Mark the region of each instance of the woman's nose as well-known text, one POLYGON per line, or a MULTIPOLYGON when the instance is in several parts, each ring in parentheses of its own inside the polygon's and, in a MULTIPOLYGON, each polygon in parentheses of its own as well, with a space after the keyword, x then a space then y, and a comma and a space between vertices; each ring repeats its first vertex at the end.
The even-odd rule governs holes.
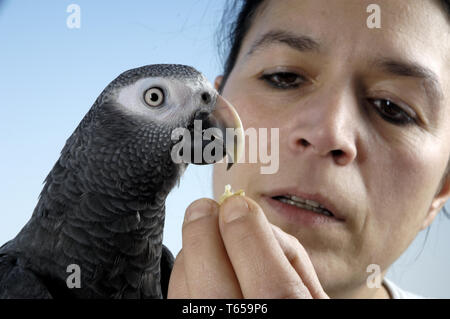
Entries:
POLYGON ((300 105, 295 116, 295 125, 289 133, 288 141, 289 147, 293 152, 311 152, 320 157, 331 157, 338 165, 346 165, 350 163, 355 159, 357 154, 355 124, 355 103, 352 99, 342 96, 340 97, 331 97, 313 100, 309 101, 308 105, 300 105))

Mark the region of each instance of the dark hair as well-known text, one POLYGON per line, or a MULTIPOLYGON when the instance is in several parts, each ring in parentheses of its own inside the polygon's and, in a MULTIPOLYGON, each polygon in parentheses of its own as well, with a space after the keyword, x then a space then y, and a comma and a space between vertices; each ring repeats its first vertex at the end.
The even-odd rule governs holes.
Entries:
POLYGON ((224 60, 223 80, 218 92, 221 92, 225 83, 235 64, 242 45, 243 40, 249 29, 253 21, 253 17, 260 6, 265 0, 235 0, 233 1, 227 1, 220 25, 218 41, 220 59, 224 60))
MULTIPOLYGON (((231 0, 226 3, 225 8, 220 25, 217 36, 220 58, 224 61, 223 78, 218 91, 221 93, 228 78, 235 65, 238 56, 245 36, 249 30, 256 12, 266 0, 231 0)), ((438 0, 449 19, 450 19, 450 0, 438 0)), ((450 174, 450 158, 449 160, 444 178, 450 174)), ((444 206, 443 211, 450 219, 450 214, 444 206)))
POLYGON ((443 5, 446 11, 448 16, 450 16, 450 0, 440 0, 440 1, 443 5))

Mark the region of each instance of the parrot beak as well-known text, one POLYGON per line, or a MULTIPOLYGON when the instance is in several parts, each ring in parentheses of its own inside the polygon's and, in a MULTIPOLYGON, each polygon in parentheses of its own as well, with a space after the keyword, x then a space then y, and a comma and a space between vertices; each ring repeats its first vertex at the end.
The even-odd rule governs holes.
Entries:
MULTIPOLYGON (((201 121, 201 127, 194 125, 193 131, 194 135, 194 139, 202 139, 202 142, 193 143, 191 154, 202 154, 206 148, 211 148, 209 143, 214 143, 221 146, 221 150, 220 159, 226 157, 227 167, 227 171, 234 165, 243 154, 244 142, 244 134, 241 120, 236 110, 229 102, 219 95, 217 95, 212 111, 199 110, 194 117, 194 121, 201 121), (206 138, 206 130, 210 130, 208 137, 206 138)), ((191 160, 190 162, 196 164, 209 164, 219 161, 216 157, 214 161, 203 158, 199 160, 191 160)))
MULTIPOLYGON (((242 122, 236 110, 226 99, 219 95, 217 95, 216 104, 214 110, 210 115, 217 123, 215 126, 219 128, 222 133, 224 144, 224 151, 227 157, 227 171, 239 160, 243 153, 244 143, 244 136, 242 122)), ((215 136, 215 138, 220 138, 220 136, 215 136)))

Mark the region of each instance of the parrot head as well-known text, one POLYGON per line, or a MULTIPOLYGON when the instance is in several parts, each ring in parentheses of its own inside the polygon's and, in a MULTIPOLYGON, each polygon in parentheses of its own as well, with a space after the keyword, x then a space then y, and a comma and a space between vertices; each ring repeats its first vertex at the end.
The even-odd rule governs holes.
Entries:
POLYGON ((78 127, 77 138, 66 144, 68 153, 83 159, 84 164, 89 171, 88 175, 102 173, 102 179, 107 178, 118 181, 111 183, 135 192, 141 187, 144 192, 149 192, 163 182, 169 191, 179 179, 189 163, 198 164, 210 164, 224 157, 228 158, 228 169, 242 154, 243 134, 242 123, 233 107, 223 98, 217 92, 200 72, 189 66, 169 64, 158 64, 140 67, 123 72, 106 87, 78 127), (209 154, 213 155, 212 159, 204 156, 209 154), (227 129, 235 133, 229 135, 227 129), (205 150, 211 151, 206 155, 205 150))

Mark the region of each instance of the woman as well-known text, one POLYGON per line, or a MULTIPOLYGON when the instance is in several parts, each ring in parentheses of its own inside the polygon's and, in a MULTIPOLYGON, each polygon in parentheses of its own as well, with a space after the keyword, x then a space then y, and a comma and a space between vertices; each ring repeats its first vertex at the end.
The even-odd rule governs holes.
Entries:
POLYGON ((224 74, 216 79, 215 85, 236 108, 245 128, 279 128, 279 170, 273 175, 260 174, 260 164, 237 164, 228 173, 220 163, 214 167, 214 196, 218 200, 226 184, 245 190, 246 196, 232 196, 220 206, 211 199, 199 199, 188 207, 183 228, 183 248, 176 260, 169 287, 169 297, 256 298, 398 298, 401 290, 385 280, 380 284, 368 284, 368 270, 379 268, 381 278, 412 241, 419 231, 429 226, 450 196, 449 160, 450 156, 450 3, 444 0, 410 1, 378 0, 379 27, 369 24, 372 12, 369 1, 285 0, 245 1, 236 22, 224 74))

